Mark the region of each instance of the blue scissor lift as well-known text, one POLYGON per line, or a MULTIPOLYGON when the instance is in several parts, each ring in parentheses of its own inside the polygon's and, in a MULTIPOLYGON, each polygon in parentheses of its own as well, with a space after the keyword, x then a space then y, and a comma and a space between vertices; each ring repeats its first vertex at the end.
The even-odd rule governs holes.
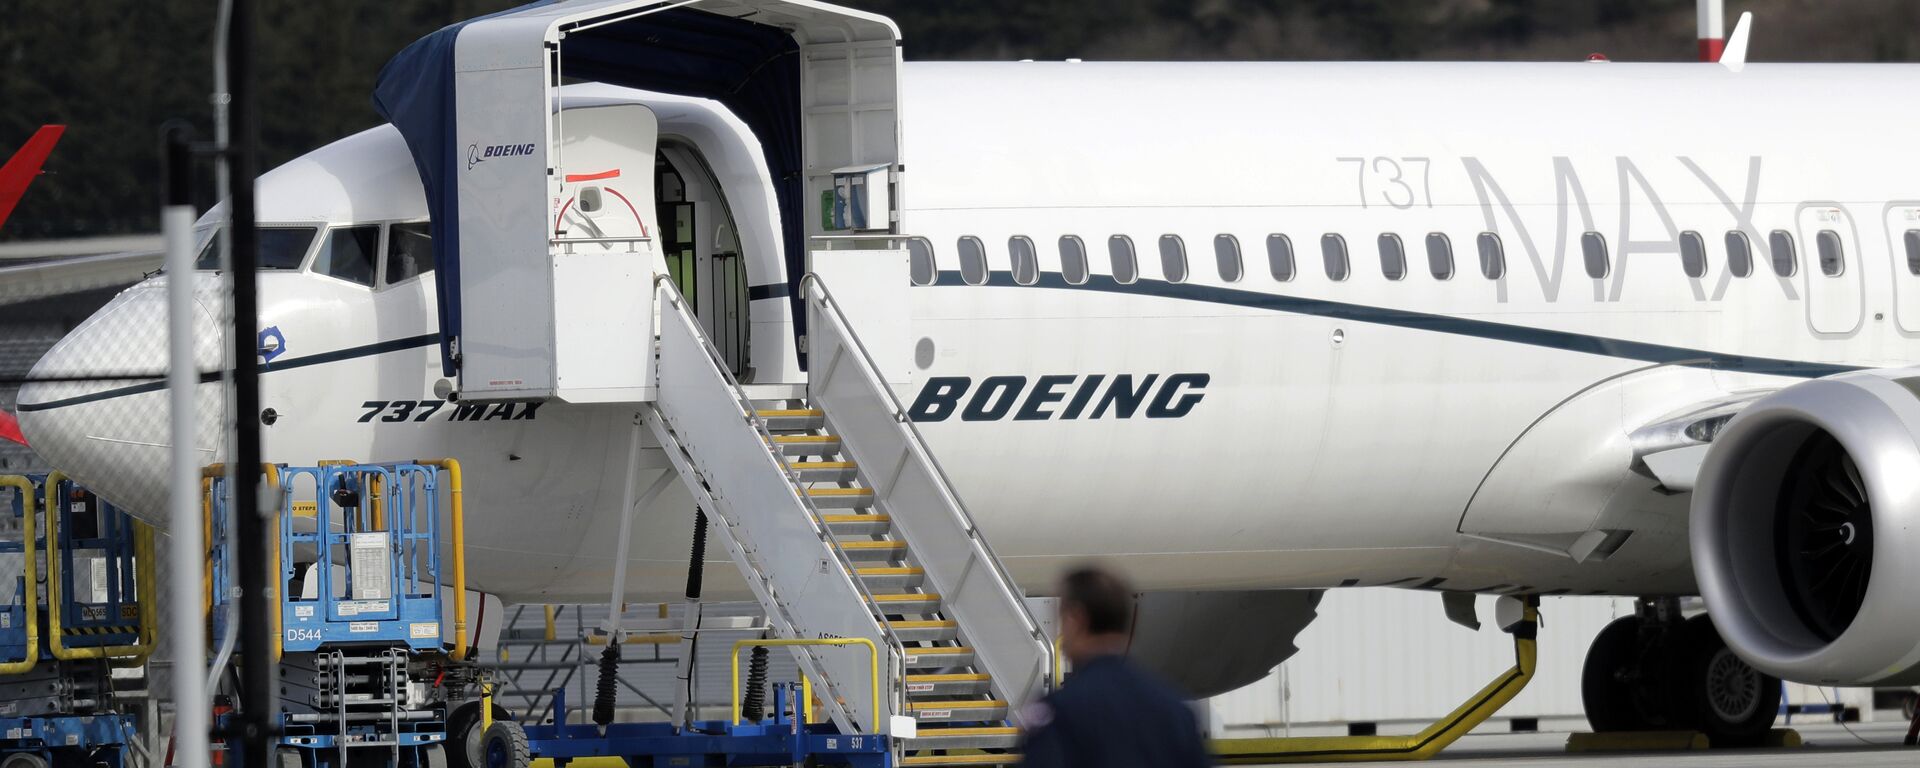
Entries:
POLYGON ((155 626, 152 530, 57 473, 50 476, 0 475, 0 486, 10 493, 0 520, 0 566, 10 570, 11 593, 0 606, 0 713, 0 767, 101 766, 120 768, 127 763, 127 749, 138 733, 133 715, 114 712, 112 669, 117 666, 141 666, 153 650, 155 626))
MULTIPOLYGON (((440 768, 445 765, 446 690, 436 684, 450 664, 441 633, 442 575, 440 555, 439 468, 418 463, 336 464, 307 467, 274 467, 283 500, 277 511, 276 590, 280 611, 275 654, 281 673, 278 759, 280 768, 440 768)), ((211 559, 217 623, 224 620, 233 563, 229 546, 215 546, 211 559)), ((210 487, 214 542, 226 542, 225 481, 215 478, 210 487)))

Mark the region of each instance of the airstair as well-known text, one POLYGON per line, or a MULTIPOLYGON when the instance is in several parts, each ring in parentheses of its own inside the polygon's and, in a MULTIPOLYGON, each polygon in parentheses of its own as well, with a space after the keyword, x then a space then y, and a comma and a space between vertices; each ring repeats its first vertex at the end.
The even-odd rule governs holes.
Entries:
POLYGON ((810 275, 804 283, 810 323, 811 371, 805 400, 755 402, 734 380, 672 284, 659 280, 658 398, 642 416, 701 507, 718 519, 725 543, 780 637, 823 642, 795 647, 797 661, 818 690, 823 709, 844 733, 888 733, 902 738, 900 765, 1003 765, 1016 763, 1018 710, 1050 689, 1056 672, 1052 646, 1019 591, 983 538, 821 279, 810 275))

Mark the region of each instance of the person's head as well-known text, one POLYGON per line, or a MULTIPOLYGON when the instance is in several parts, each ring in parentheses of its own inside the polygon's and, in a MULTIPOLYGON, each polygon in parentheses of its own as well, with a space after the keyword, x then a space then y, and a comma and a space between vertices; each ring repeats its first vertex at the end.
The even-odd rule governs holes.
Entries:
POLYGON ((1096 566, 1084 566, 1067 573, 1060 582, 1060 633, 1062 648, 1068 659, 1078 664, 1097 656, 1124 653, 1127 647, 1133 619, 1134 594, 1130 585, 1120 575, 1096 566))

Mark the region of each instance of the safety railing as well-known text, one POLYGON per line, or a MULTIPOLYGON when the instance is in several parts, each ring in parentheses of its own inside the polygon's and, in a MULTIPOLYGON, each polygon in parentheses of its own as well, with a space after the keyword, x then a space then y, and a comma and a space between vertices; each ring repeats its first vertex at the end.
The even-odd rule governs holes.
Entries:
POLYGON ((874 491, 876 505, 904 535, 946 610, 955 615, 982 665, 1015 710, 1055 686, 1059 656, 1048 635, 1029 610, 1024 597, 953 488, 953 484, 911 419, 822 279, 811 273, 802 278, 802 293, 811 309, 809 393, 813 404, 822 410, 857 467, 888 467, 891 475, 866 478, 874 491), (920 494, 911 499, 899 498, 904 493, 920 494))
POLYGON ((414 463, 441 469, 445 474, 444 486, 448 491, 450 502, 451 547, 455 625, 454 646, 450 659, 462 662, 469 656, 467 614, 465 550, 465 529, 463 499, 463 475, 460 463, 454 458, 420 459, 414 463))
POLYGON ((405 644, 420 650, 441 648, 441 566, 439 542, 438 468, 412 463, 377 463, 322 462, 318 467, 281 467, 279 518, 284 531, 275 544, 284 563, 309 546, 315 559, 307 584, 314 596, 295 595, 290 590, 295 574, 285 569, 276 570, 283 621, 291 622, 282 640, 300 650, 314 650, 328 643, 375 640, 405 644), (295 496, 310 491, 315 502, 312 533, 294 529, 295 496))
MULTIPOLYGON (((834 543, 822 515, 799 483, 799 472, 795 470, 762 420, 756 417, 753 401, 733 376, 722 355, 709 343, 668 274, 655 276, 655 292, 666 299, 660 305, 662 361, 655 374, 664 376, 667 367, 669 330, 667 323, 677 324, 675 331, 690 337, 698 346, 712 372, 718 376, 730 393, 734 411, 728 416, 741 420, 755 431, 761 444, 758 452, 773 459, 784 478, 787 494, 804 512, 810 533, 840 569, 840 578, 863 605, 861 612, 874 623, 888 651, 888 672, 890 680, 898 680, 904 671, 906 648, 865 584, 856 575, 855 565, 834 543)), ((787 602, 797 597, 789 592, 777 600, 762 587, 772 579, 748 551, 737 551, 736 558, 750 573, 749 584, 758 579, 755 590, 771 621, 778 621, 788 633, 797 633, 799 626, 787 613, 787 602)), ((904 691, 890 682, 886 713, 899 713, 905 709, 904 691)), ((662 404, 671 398, 664 380, 660 388, 662 404)), ((736 521, 726 521, 731 546, 736 521)), ((823 676, 830 688, 840 684, 833 676, 823 676)))
MULTIPOLYGON (((796 639, 784 638, 780 639, 745 639, 737 641, 732 647, 730 659, 732 686, 730 699, 732 708, 731 722, 736 725, 742 722, 742 692, 740 676, 740 652, 747 647, 820 646, 838 647, 851 646, 862 646, 868 651, 871 707, 873 714, 873 728, 876 733, 881 730, 880 687, 880 675, 876 645, 868 638, 840 638, 796 639)), ((802 672, 802 706, 796 713, 797 720, 803 725, 808 722, 807 712, 812 706, 811 680, 802 672)))
MULTIPOLYGON (((226 575, 235 565, 231 553, 222 556, 219 549, 227 539, 227 506, 223 495, 228 469, 225 464, 215 463, 202 468, 203 530, 202 542, 207 552, 203 570, 203 614, 211 618, 214 607, 220 604, 231 604, 224 595, 215 594, 216 585, 231 585, 233 581, 226 575)), ((267 515, 270 525, 268 535, 275 544, 269 546, 271 574, 283 573, 281 550, 277 543, 280 538, 281 514, 267 515)), ((280 466, 272 464, 261 464, 263 498, 281 498, 280 466)), ((277 664, 284 656, 283 612, 275 609, 272 613, 274 643, 273 659, 277 664)), ((281 578, 269 579, 267 599, 278 606, 281 578)), ((237 616, 227 616, 223 622, 237 626, 237 616)))
POLYGON ((39 656, 37 578, 35 549, 36 543, 37 492, 31 479, 17 475, 0 476, 0 486, 15 489, 15 503, 20 505, 22 524, 22 541, 17 551, 22 557, 22 573, 19 597, 22 608, 24 635, 23 657, 15 661, 0 663, 0 675, 18 675, 32 670, 37 663, 39 656))
MULTIPOLYGON (((137 604, 135 642, 115 645, 67 647, 66 579, 71 553, 61 542, 61 519, 65 506, 60 503, 60 494, 68 479, 63 473, 57 471, 48 475, 44 483, 46 519, 45 552, 47 572, 48 608, 47 612, 49 653, 58 659, 65 660, 114 658, 144 660, 156 649, 157 606, 157 586, 152 528, 143 523, 126 518, 134 526, 132 555, 136 572, 134 578, 137 604)), ((108 567, 109 578, 115 578, 117 567, 108 567)), ((125 516, 121 511, 111 510, 112 515, 125 516)))

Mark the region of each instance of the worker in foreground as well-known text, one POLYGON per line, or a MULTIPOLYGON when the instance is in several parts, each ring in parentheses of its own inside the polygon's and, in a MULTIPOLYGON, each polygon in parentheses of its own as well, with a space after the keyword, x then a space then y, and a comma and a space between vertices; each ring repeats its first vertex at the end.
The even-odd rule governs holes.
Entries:
POLYGON ((1125 656, 1130 640, 1134 595, 1130 585, 1117 574, 1089 566, 1069 572, 1060 583, 1060 639, 1063 652, 1071 662, 1073 674, 1064 686, 1027 710, 1023 768, 1087 767, 1110 768, 1186 768, 1211 765, 1195 716, 1179 695, 1132 664, 1125 656))

